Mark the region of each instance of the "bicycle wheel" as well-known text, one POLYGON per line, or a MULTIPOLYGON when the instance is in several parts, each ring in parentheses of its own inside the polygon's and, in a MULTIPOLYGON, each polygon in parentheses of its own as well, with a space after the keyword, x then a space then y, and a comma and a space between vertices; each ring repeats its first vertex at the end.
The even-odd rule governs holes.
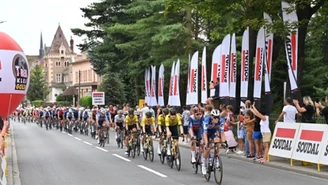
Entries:
POLYGON ((148 155, 148 151, 147 150, 149 149, 146 149, 143 153, 144 160, 147 160, 148 155))
POLYGON ((138 136, 137 141, 136 148, 137 156, 140 156, 140 139, 138 136))
POLYGON ((161 163, 164 164, 166 155, 166 150, 164 149, 162 149, 161 154, 159 156, 161 163))
POLYGON ((171 155, 169 156, 167 156, 167 163, 168 165, 172 170, 173 166, 173 156, 171 155))
POLYGON ((212 161, 215 161, 213 165, 213 167, 214 171, 213 171, 216 184, 219 185, 221 184, 223 176, 223 166, 222 161, 219 155, 214 158, 216 159, 212 161))
POLYGON ((150 161, 153 162, 154 158, 154 152, 153 143, 151 139, 150 144, 148 150, 150 161))
POLYGON ((181 158, 179 150, 179 147, 177 147, 176 152, 176 154, 174 158, 176 168, 179 172, 181 169, 181 158))
POLYGON ((212 166, 211 167, 208 157, 206 160, 207 168, 207 172, 205 176, 204 174, 204 177, 208 183, 209 179, 210 181, 211 176, 212 166))
POLYGON ((198 168, 199 158, 199 154, 197 151, 196 156, 196 162, 193 164, 192 165, 194 172, 196 175, 198 172, 198 168))
POLYGON ((135 158, 136 151, 136 147, 137 148, 135 144, 133 144, 132 147, 131 152, 132 158, 135 158))

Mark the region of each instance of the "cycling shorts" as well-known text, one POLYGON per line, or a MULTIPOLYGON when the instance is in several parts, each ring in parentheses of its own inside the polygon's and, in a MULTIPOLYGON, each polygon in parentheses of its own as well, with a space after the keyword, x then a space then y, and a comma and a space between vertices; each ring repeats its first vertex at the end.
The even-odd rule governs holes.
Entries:
POLYGON ((169 126, 169 129, 172 135, 173 140, 174 139, 178 139, 179 138, 178 127, 179 126, 169 126))
POLYGON ((121 130, 125 127, 123 127, 123 122, 119 122, 121 123, 116 123, 116 124, 121 130))
POLYGON ((137 128, 135 124, 133 125, 128 125, 128 131, 132 131, 134 129, 132 128, 137 128))
POLYGON ((148 135, 152 135, 151 125, 145 125, 145 133, 148 135))

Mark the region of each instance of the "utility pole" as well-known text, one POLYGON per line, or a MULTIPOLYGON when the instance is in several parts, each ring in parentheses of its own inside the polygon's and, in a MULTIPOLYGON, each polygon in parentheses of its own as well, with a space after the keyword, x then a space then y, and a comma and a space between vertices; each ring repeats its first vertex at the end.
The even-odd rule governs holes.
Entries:
POLYGON ((79 81, 78 88, 78 105, 80 105, 80 93, 81 79, 81 72, 79 69, 79 75, 78 80, 79 78, 78 83, 79 81))
POLYGON ((0 24, 7 22, 8 21, 0 21, 0 24))

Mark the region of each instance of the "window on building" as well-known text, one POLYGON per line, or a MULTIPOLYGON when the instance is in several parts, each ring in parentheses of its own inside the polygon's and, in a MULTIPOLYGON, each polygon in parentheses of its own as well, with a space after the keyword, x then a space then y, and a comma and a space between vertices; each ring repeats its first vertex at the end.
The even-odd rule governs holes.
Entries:
POLYGON ((61 83, 62 82, 62 78, 61 74, 56 74, 56 81, 57 83, 61 83))
POLYGON ((64 50, 61 50, 61 54, 64 54, 64 50))
POLYGON ((61 63, 60 61, 56 61, 56 67, 58 67, 62 64, 61 63))
POLYGON ((92 82, 92 71, 90 70, 88 70, 88 81, 91 82, 92 82))

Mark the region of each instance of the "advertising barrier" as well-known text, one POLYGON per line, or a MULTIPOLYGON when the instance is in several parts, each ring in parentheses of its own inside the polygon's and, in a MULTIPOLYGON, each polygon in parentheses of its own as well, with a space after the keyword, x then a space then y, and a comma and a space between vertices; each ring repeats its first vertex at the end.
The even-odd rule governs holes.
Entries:
POLYGON ((275 129, 271 142, 269 153, 269 155, 274 156, 290 159, 291 166, 293 166, 293 160, 316 163, 318 167, 318 171, 320 171, 320 165, 328 165, 328 125, 322 124, 295 123, 290 123, 278 122, 275 129))
POLYGON ((292 154, 294 150, 296 142, 296 138, 301 124, 297 123, 288 123, 278 122, 275 128, 275 129, 271 142, 269 153, 269 155, 280 157, 288 158, 292 158, 292 154))

